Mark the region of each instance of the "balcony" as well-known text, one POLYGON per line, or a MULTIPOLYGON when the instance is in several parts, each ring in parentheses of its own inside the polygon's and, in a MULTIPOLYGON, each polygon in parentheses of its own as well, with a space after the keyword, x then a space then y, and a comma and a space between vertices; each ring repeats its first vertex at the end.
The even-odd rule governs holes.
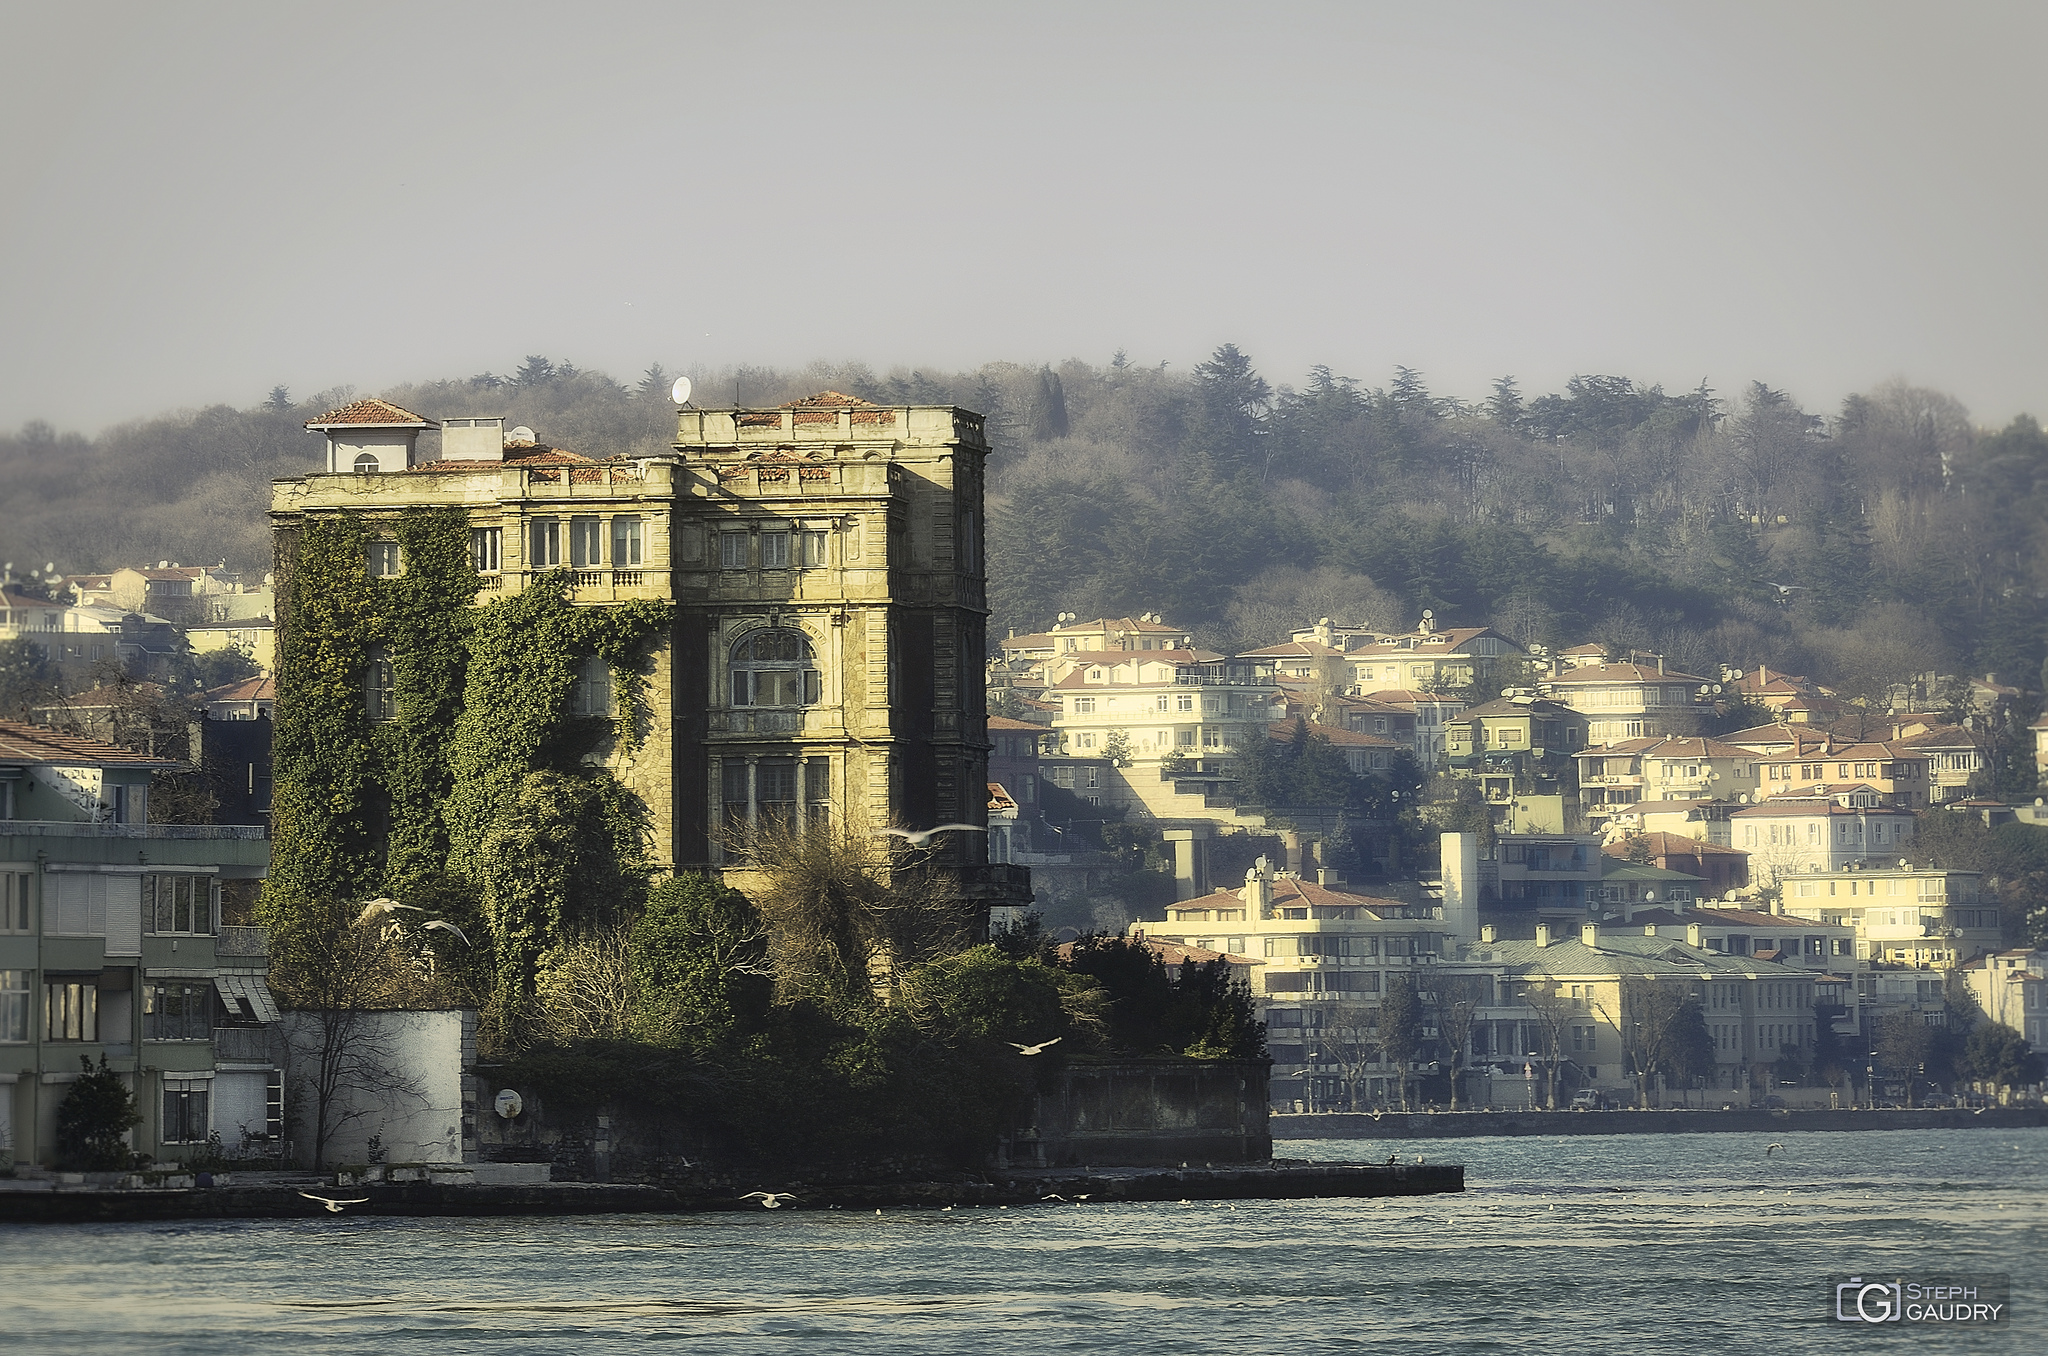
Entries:
POLYGON ((267 957, 268 928, 262 927, 224 925, 219 928, 215 949, 216 957, 237 957, 260 958, 267 957))
POLYGON ((744 734, 779 734, 802 733, 805 723, 803 710, 765 710, 755 711, 734 710, 708 713, 708 727, 711 733, 744 734))
POLYGON ((217 1027, 212 1030, 216 1061, 269 1063, 273 1057, 269 1027, 217 1027))
POLYGON ((263 841, 267 836, 267 828, 259 825, 226 825, 146 824, 106 822, 6 820, 0 822, 0 836, 15 834, 52 837, 178 840, 210 840, 263 841))

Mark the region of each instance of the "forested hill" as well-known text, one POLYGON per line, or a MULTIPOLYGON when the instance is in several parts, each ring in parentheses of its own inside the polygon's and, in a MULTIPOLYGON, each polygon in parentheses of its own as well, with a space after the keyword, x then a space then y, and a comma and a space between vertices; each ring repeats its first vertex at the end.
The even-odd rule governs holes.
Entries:
MULTIPOLYGON (((2039 687, 2048 606, 2048 436, 2027 416, 1996 432, 1976 429, 1952 397, 1890 383, 1821 414, 1766 386, 1672 394, 1619 377, 1581 376, 1559 393, 1529 395, 1505 378, 1477 402, 1438 395, 1407 368, 1376 388, 1317 367, 1297 386, 1271 384, 1228 345, 1193 370, 1069 361, 1056 368, 993 364, 971 373, 874 372, 862 366, 697 373, 700 403, 772 404, 828 387, 889 403, 951 402, 988 413, 994 444, 989 521, 994 636, 1046 626, 1060 610, 1091 616, 1160 611, 1222 649, 1269 642, 1314 617, 1408 625, 1423 606, 1448 625, 1493 624, 1520 639, 1655 649, 1686 670, 1767 662, 1865 693, 1924 669, 1967 670, 2039 687)), ((298 401, 281 389, 255 409, 213 408, 126 425, 89 440, 33 425, 0 442, 6 496, 0 554, 76 572, 162 558, 267 567, 267 479, 309 469, 320 446, 299 424, 355 393, 341 388, 298 401)), ((429 417, 501 412, 552 444, 595 455, 663 450, 673 418, 659 367, 632 384, 535 357, 510 376, 426 383, 379 393, 429 417)))

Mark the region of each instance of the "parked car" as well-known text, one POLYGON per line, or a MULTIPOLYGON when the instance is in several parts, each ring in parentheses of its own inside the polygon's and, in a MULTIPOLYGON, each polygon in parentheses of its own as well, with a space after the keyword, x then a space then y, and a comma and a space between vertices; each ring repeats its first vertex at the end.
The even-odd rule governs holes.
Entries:
POLYGON ((1574 1094, 1570 1103, 1570 1109, 1576 1111, 1611 1110, 1611 1105, 1602 1093, 1593 1089, 1582 1089, 1574 1094))

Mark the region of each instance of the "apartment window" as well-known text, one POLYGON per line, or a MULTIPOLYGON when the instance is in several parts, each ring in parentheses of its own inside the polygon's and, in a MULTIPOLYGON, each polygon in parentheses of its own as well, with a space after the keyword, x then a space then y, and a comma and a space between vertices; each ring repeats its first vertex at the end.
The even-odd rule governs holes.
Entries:
POLYGON ((30 1038, 29 1022, 30 1002, 30 972, 22 969, 0 970, 0 1043, 26 1043, 30 1038))
POLYGON ((823 531, 804 531, 797 534, 798 564, 804 568, 819 568, 827 565, 827 533, 823 531))
POLYGON ((790 563, 790 533, 782 531, 762 533, 760 537, 761 569, 787 569, 790 563))
POLYGON ((97 980, 78 977, 49 978, 44 985, 45 1000, 44 1025, 45 1039, 49 1041, 94 1042, 98 1041, 97 1018, 97 980))
POLYGON ((206 1143, 210 1134, 209 1097, 206 1081, 166 1079, 163 1092, 162 1141, 166 1143, 206 1143))
POLYGON ((1167 696, 1162 694, 1156 697, 1155 702, 1155 709, 1160 712, 1166 712, 1169 708, 1169 700, 1167 696))
POLYGON ((27 873, 0 872, 0 933, 28 933, 33 931, 29 892, 31 878, 27 873))
POLYGON ((535 570, 557 568, 563 564, 562 522, 556 518, 535 518, 530 525, 529 567, 535 570))
POLYGON ((485 528, 472 528, 471 534, 472 558, 474 567, 479 574, 496 574, 502 571, 502 529, 495 527, 485 528))
POLYGON ((723 532, 719 534, 721 568, 731 570, 746 570, 750 566, 749 539, 746 532, 723 532))
POLYGON ((1382 717, 1378 717, 1374 719, 1374 727, 1373 732, 1377 734, 1386 734, 1388 729, 1388 722, 1386 718, 1382 717))
POLYGON ((144 1038, 150 1040, 211 1040, 214 1012, 214 987, 209 981, 158 981, 144 987, 144 1038))
POLYGON ((378 457, 372 453, 365 452, 357 455, 354 459, 352 464, 354 472, 358 474, 376 473, 381 469, 378 457))
POLYGON ((816 704, 821 698, 821 676, 815 664, 810 641, 799 632, 787 629, 760 630, 736 643, 730 655, 731 705, 795 707, 816 704))
POLYGON ((143 916, 149 923, 151 932, 158 934, 211 935, 215 930, 215 911, 213 899, 213 881, 208 877, 185 874, 153 874, 142 876, 141 883, 143 916))
POLYGON ((613 686, 611 668, 602 657, 593 655, 584 658, 579 662, 576 679, 572 694, 572 710, 574 715, 581 717, 608 717, 612 714, 613 686))
POLYGON ((1075 744, 1077 748, 1086 749, 1094 749, 1096 745, 1096 736, 1094 732, 1080 732, 1075 737, 1075 744))
POLYGON ((1176 703, 1176 710, 1185 713, 1192 712, 1194 708, 1194 695, 1190 693, 1177 694, 1176 703))
POLYGON ((1088 767, 1086 771, 1085 787, 1089 789, 1096 789, 1100 787, 1100 769, 1095 767, 1088 767))
POLYGON ((612 544, 611 562, 615 568, 631 568, 643 565, 643 520, 637 517, 619 517, 612 520, 611 540, 612 544))
POLYGON ((1176 742, 1179 747, 1190 748, 1195 745, 1196 735, 1195 731, 1184 729, 1177 732, 1176 742))
POLYGON ((395 718, 395 676, 392 664, 387 653, 381 650, 372 650, 366 660, 364 683, 366 713, 372 721, 388 721, 395 718))
POLYGON ((1222 748, 1222 737, 1221 730, 1216 727, 1204 727, 1202 731, 1202 743, 1204 748, 1217 749, 1222 748))
POLYGON ((1071 700, 1071 709, 1073 714, 1094 714, 1096 710, 1096 699, 1092 697, 1076 697, 1071 700))
POLYGON ((372 577, 389 577, 399 575, 401 567, 401 556, 399 544, 394 541, 377 540, 369 542, 366 548, 367 570, 372 577))
POLYGON ((600 567, 603 563, 603 521, 595 516, 579 516, 570 519, 570 547, 572 568, 584 569, 600 567))

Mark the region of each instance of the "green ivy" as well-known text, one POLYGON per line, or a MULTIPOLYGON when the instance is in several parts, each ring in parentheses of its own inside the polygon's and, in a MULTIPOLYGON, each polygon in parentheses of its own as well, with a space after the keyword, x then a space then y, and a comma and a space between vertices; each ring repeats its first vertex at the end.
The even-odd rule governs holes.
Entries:
POLYGON ((452 508, 407 511, 394 525, 405 569, 393 579, 371 579, 365 570, 369 527, 355 514, 307 519, 288 565, 287 617, 280 643, 272 877, 265 908, 276 922, 296 905, 325 896, 411 895, 452 878, 467 882, 480 898, 489 933, 494 1004, 508 1034, 515 1034, 538 956, 562 938, 636 902, 646 877, 646 807, 608 772, 583 760, 609 734, 623 750, 635 746, 644 712, 644 656, 672 622, 673 605, 646 600, 593 608, 571 604, 567 571, 551 572, 479 608, 465 514, 452 508), (612 671, 617 716, 611 721, 575 718, 568 711, 578 664, 594 654, 612 671), (368 719, 363 681, 371 650, 382 648, 393 663, 395 719, 368 719))

